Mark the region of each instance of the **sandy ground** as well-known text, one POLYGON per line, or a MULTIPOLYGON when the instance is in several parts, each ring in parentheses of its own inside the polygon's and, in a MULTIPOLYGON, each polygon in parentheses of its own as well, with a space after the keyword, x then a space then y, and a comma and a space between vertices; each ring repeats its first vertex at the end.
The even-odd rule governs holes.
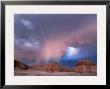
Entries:
POLYGON ((43 71, 31 70, 27 70, 21 71, 22 70, 18 71, 14 71, 14 75, 17 76, 95 76, 98 74, 94 73, 82 73, 68 72, 49 72, 43 71))

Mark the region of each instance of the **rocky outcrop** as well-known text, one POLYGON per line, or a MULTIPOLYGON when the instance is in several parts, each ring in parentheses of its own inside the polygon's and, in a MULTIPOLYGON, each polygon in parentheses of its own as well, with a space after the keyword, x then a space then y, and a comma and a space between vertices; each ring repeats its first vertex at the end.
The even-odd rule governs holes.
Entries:
POLYGON ((31 68, 31 69, 36 70, 42 71, 53 72, 57 71, 62 72, 71 72, 84 73, 96 73, 97 69, 97 68, 96 64, 95 64, 88 60, 80 60, 76 63, 75 67, 70 68, 66 66, 62 66, 55 62, 53 63, 43 64, 37 65, 33 65, 31 68))
POLYGON ((88 60, 79 60, 76 64, 74 68, 73 66, 73 71, 79 73, 96 73, 97 71, 97 65, 88 60))
POLYGON ((66 66, 62 66, 56 62, 51 63, 45 64, 35 65, 31 66, 31 69, 36 70, 42 71, 53 72, 71 72, 72 70, 72 69, 66 66))
POLYGON ((35 65, 31 66, 31 69, 36 70, 43 71, 52 72, 56 71, 60 71, 60 65, 57 63, 48 63, 50 64, 45 64, 35 65))
POLYGON ((29 66, 23 63, 16 60, 14 60, 14 69, 17 70, 25 70, 29 68, 29 66))

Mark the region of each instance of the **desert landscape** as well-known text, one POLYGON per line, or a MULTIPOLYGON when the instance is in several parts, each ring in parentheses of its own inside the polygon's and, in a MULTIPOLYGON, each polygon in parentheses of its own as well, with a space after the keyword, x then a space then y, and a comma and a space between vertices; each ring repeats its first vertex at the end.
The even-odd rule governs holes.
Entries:
POLYGON ((15 72, 14 70, 14 75, 17 76, 96 76, 97 74, 97 69, 96 71, 97 67, 95 63, 94 65, 91 61, 87 60, 80 60, 76 63, 75 67, 71 67, 71 68, 66 66, 62 66, 56 62, 45 64, 38 64, 30 66, 27 65, 20 62, 16 60, 13 62, 15 63, 14 66, 15 72))
POLYGON ((97 74, 97 15, 95 14, 14 14, 14 65, 14 75, 17 76, 96 76, 97 74))

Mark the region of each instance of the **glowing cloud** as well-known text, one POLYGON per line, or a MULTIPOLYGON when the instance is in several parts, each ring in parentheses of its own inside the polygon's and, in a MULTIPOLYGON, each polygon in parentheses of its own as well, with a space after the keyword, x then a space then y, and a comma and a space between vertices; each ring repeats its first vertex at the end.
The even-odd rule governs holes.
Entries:
POLYGON ((79 48, 69 47, 68 47, 66 51, 67 52, 67 56, 71 57, 71 56, 75 55, 79 52, 79 48))

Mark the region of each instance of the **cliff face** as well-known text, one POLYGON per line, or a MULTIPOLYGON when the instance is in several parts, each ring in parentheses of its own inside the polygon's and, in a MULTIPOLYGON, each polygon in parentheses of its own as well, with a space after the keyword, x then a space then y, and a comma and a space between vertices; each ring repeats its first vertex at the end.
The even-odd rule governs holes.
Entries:
POLYGON ((14 60, 14 69, 17 70, 25 70, 29 68, 29 66, 16 60, 14 60))
POLYGON ((96 73, 97 71, 97 65, 88 60, 81 60, 77 62, 75 67, 72 69, 76 72, 81 73, 96 73))

